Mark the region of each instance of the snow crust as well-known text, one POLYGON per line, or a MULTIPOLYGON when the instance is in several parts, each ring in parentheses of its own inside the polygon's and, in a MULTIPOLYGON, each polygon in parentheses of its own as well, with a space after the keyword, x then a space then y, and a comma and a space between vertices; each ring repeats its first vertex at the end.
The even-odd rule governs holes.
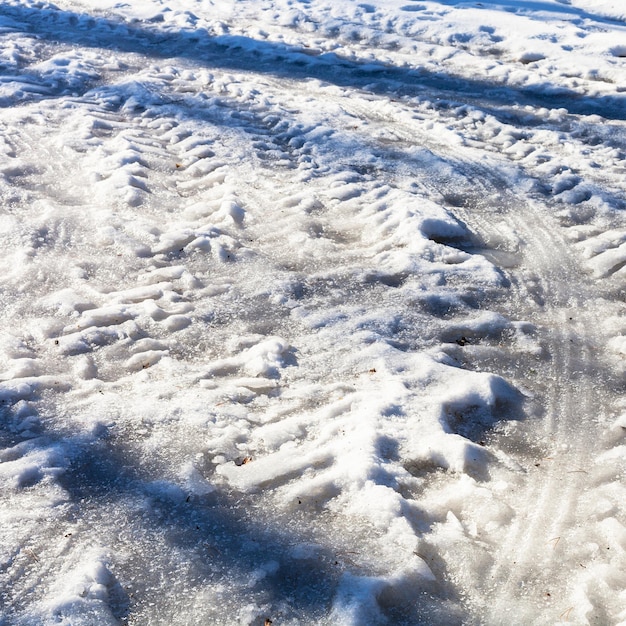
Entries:
POLYGON ((0 4, 0 313, 0 625, 308 624, 626 624, 624 321, 626 100, 626 5, 615 0, 349 0, 238 2, 226 0, 57 1, 9 0, 0 4))

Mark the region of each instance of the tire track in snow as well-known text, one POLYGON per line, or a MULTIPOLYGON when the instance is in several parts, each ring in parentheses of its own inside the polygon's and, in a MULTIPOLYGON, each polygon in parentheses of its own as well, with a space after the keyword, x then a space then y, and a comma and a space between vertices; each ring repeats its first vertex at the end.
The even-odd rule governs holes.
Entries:
MULTIPOLYGON (((595 606, 577 594, 577 572, 565 569, 572 566, 582 572, 589 566, 588 543, 607 541, 593 524, 586 532, 589 510, 580 506, 580 495, 598 489, 594 466, 606 447, 603 441, 608 425, 607 417, 615 411, 617 397, 597 383, 612 387, 616 381, 607 380, 602 361, 605 354, 602 338, 597 331, 602 309, 597 303, 603 290, 581 267, 580 259, 561 233, 561 228, 547 213, 547 208, 506 191, 507 180, 484 183, 493 175, 467 162, 466 172, 478 171, 473 181, 482 180, 482 187, 506 206, 495 215, 477 205, 454 211, 487 240, 498 241, 512 237, 518 238, 522 248, 521 264, 507 271, 514 289, 512 300, 514 314, 535 324, 544 352, 539 362, 525 363, 527 370, 537 369, 532 377, 524 373, 515 382, 530 391, 543 412, 513 434, 521 453, 510 442, 494 437, 491 445, 503 445, 520 464, 524 472, 511 480, 510 489, 501 496, 515 514, 506 533, 493 540, 493 564, 481 584, 482 588, 471 601, 478 609, 477 623, 498 624, 510 619, 536 624, 585 619, 585 613, 602 614, 603 606, 596 600, 595 606), (541 458, 528 456, 528 450, 543 453, 541 458)), ((491 480, 498 480, 498 471, 494 470, 491 480)))
MULTIPOLYGON (((563 294, 563 285, 574 286, 575 272, 566 271, 553 272, 555 262, 567 267, 569 250, 539 226, 532 231, 527 227, 526 233, 532 243, 527 238, 526 259, 533 259, 531 268, 539 274, 545 303, 531 318, 540 324, 540 333, 545 336, 545 349, 549 364, 545 372, 547 382, 542 401, 544 414, 539 423, 530 428, 530 437, 536 438, 546 457, 536 460, 528 475, 529 486, 522 487, 520 500, 510 503, 518 513, 500 547, 498 557, 489 575, 490 581, 496 581, 496 594, 489 609, 492 621, 507 614, 516 615, 516 602, 522 601, 518 610, 524 610, 524 602, 533 602, 532 594, 539 596, 533 601, 538 602, 543 587, 544 594, 561 593, 563 581, 556 582, 554 569, 561 570, 559 559, 567 542, 565 536, 576 515, 576 494, 585 484, 574 471, 565 468, 588 467, 591 457, 588 447, 588 430, 581 424, 591 416, 592 394, 588 372, 591 366, 591 352, 583 324, 572 320, 571 311, 579 311, 570 294, 563 294), (583 377, 583 384, 573 382, 581 373, 583 377), (577 354, 573 350, 575 341, 577 354)), ((520 295, 524 298, 531 296, 522 289, 520 295)))

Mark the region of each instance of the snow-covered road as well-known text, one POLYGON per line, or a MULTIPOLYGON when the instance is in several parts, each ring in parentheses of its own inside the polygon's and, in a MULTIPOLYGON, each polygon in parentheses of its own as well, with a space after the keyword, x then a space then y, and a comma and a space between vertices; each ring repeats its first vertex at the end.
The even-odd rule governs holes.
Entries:
POLYGON ((624 391, 626 238, 626 8, 614 0, 269 1, 145 0, 138 2, 63 0, 56 3, 10 0, 0 4, 0 296, 0 625, 383 624, 626 624, 625 415, 624 391))

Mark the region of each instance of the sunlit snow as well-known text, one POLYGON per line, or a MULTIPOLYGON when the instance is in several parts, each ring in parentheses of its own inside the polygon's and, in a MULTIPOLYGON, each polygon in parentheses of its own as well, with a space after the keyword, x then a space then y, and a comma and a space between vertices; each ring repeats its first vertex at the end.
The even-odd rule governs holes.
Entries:
POLYGON ((623 395, 626 351, 626 4, 619 0, 140 0, 7 1, 0 3, 0 312, 0 626, 201 625, 626 625, 626 400, 623 395))

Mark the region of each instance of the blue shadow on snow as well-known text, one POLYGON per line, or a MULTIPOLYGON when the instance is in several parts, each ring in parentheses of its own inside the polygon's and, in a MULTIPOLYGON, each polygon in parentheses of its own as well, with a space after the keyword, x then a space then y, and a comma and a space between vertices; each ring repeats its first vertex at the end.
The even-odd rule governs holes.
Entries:
MULTIPOLYGON (((279 43, 255 40, 244 36, 214 35, 203 29, 181 29, 171 32, 148 24, 136 25, 103 17, 97 17, 51 8, 32 9, 23 7, 0 5, 0 21, 4 16, 13 32, 22 27, 25 34, 53 43, 140 54, 162 59, 185 58, 208 68, 264 73, 291 80, 315 79, 339 86, 344 86, 396 97, 420 97, 434 100, 449 99, 455 102, 472 104, 499 117, 504 114, 497 108, 515 105, 567 110, 572 115, 598 115, 611 120, 626 120, 626 94, 589 97, 548 83, 526 87, 511 87, 487 81, 454 76, 441 72, 429 72, 419 68, 400 67, 374 62, 361 62, 344 58, 334 53, 320 53, 279 43)), ((63 95, 64 84, 46 84, 46 78, 27 71, 23 77, 0 75, 2 81, 24 79, 31 84, 25 96, 27 100, 63 95), (43 79, 43 86, 38 94, 37 83, 43 79)), ((82 89, 83 93, 97 83, 96 79, 87 78, 82 89)), ((9 106, 17 103, 6 97, 0 105, 9 106)), ((77 92, 76 85, 66 87, 71 94, 77 92)))

